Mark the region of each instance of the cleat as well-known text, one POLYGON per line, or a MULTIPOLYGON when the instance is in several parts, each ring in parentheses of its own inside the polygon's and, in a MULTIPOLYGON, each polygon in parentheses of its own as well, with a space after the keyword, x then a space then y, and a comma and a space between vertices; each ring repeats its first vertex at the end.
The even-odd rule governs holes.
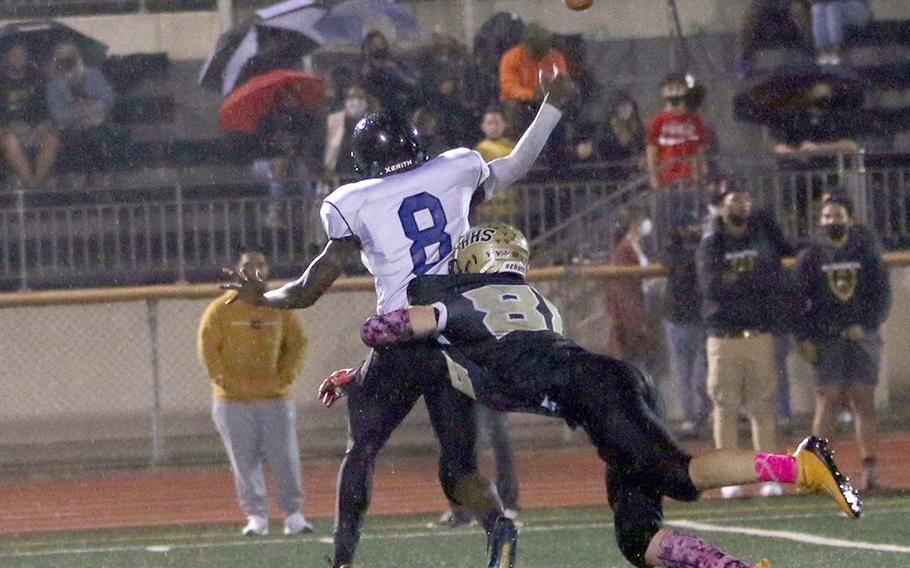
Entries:
POLYGON ((492 531, 489 542, 490 556, 487 568, 514 568, 515 562, 517 543, 517 530, 513 521, 505 517, 499 517, 496 522, 492 531))
POLYGON ((832 454, 828 448, 828 441, 811 435, 802 441, 793 455, 797 459, 798 469, 798 475, 797 486, 801 489, 817 492, 825 491, 833 497, 842 511, 849 517, 857 519, 863 514, 863 508, 860 496, 847 477, 842 474, 835 463, 832 454))
POLYGON ((754 568, 771 568, 771 564, 767 559, 763 559, 758 563, 754 565, 754 568))

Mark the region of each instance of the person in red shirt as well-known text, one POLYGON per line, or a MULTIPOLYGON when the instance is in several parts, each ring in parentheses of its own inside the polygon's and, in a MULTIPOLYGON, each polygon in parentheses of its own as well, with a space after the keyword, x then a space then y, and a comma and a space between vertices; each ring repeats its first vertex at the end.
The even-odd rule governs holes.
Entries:
POLYGON ((688 86, 684 76, 677 74, 669 74, 661 84, 661 94, 665 101, 664 109, 652 118, 646 131, 646 154, 650 185, 653 189, 675 182, 679 182, 687 185, 696 182, 707 174, 706 154, 708 138, 700 116, 687 110, 685 105, 688 86))

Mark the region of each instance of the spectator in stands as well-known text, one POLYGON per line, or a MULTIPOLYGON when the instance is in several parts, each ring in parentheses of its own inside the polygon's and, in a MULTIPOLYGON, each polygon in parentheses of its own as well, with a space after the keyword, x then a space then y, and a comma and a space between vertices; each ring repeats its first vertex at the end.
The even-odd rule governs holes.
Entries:
POLYGON ((326 139, 323 165, 324 177, 333 178, 337 176, 353 176, 355 172, 350 143, 353 130, 358 121, 365 115, 369 108, 367 93, 360 86, 352 86, 347 90, 343 108, 328 115, 326 121, 326 139))
POLYGON ((409 115, 424 104, 425 100, 424 86, 419 76, 408 68, 403 62, 392 55, 388 40, 380 31, 371 31, 365 38, 361 45, 361 75, 362 85, 370 96, 375 98, 382 110, 409 115))
POLYGON ((324 137, 319 128, 325 121, 313 111, 302 107, 294 93, 289 89, 279 93, 279 103, 257 123, 257 132, 265 146, 264 151, 269 157, 254 162, 254 173, 268 181, 271 200, 264 223, 271 228, 280 228, 284 226, 283 218, 288 214, 281 202, 293 188, 308 190, 313 179, 313 173, 321 169, 317 156, 321 155, 321 141, 324 137))
MULTIPOLYGON (((609 355, 629 361, 644 369, 648 369, 649 357, 653 356, 659 344, 648 314, 645 298, 645 282, 629 278, 609 282, 606 288, 605 306, 612 323, 607 351, 609 355)), ((611 264, 619 266, 647 266, 649 261, 644 251, 641 240, 652 232, 653 228, 652 222, 642 211, 628 210, 622 213, 614 230, 611 264)))
POLYGON ((832 434, 842 398, 848 402, 854 414, 855 435, 863 467, 861 489, 872 490, 879 487, 875 466, 878 442, 878 420, 874 398, 875 388, 878 382, 881 346, 879 327, 887 317, 891 296, 888 272, 874 234, 867 228, 854 221, 852 203, 846 196, 835 195, 823 206, 819 221, 820 237, 799 255, 796 271, 804 290, 806 308, 797 331, 800 352, 814 365, 816 373, 816 400, 813 434, 827 436, 832 434))
POLYGON ((563 54, 552 47, 553 41, 552 33, 538 24, 531 23, 524 26, 523 42, 511 48, 502 55, 499 68, 500 88, 500 98, 505 107, 510 128, 509 135, 515 137, 523 131, 533 118, 542 96, 539 86, 539 73, 551 75, 555 72, 568 74, 568 66, 563 54))
POLYGON ((46 183, 52 171, 59 147, 59 136, 48 115, 44 92, 44 81, 36 63, 32 60, 26 46, 22 44, 12 44, 3 55, 0 70, 0 141, 5 158, 24 187, 41 187, 46 183), (28 154, 33 151, 37 153, 33 169, 28 154))
MULTIPOLYGON (((483 158, 486 163, 495 159, 507 156, 516 145, 516 140, 505 136, 507 125, 503 111, 500 107, 496 106, 487 109, 482 118, 480 127, 484 137, 474 148, 483 158)), ((475 205, 473 212, 472 224, 494 220, 506 222, 519 226, 523 224, 522 220, 517 219, 519 211, 519 195, 517 191, 504 191, 495 197, 475 205)))
POLYGON ((329 114, 345 109, 348 90, 352 87, 359 86, 359 74, 347 65, 338 65, 331 68, 326 77, 326 109, 329 114))
POLYGON ((706 373, 705 332, 701 315, 701 304, 698 286, 695 254, 703 232, 702 224, 695 216, 687 212, 681 212, 675 217, 670 242, 664 250, 661 261, 668 272, 667 285, 663 308, 664 328, 671 371, 677 381, 684 419, 680 427, 680 434, 689 435, 701 430, 706 424, 712 408, 706 392, 706 373))
POLYGON ((779 141, 774 148, 775 153, 784 154, 799 152, 832 153, 855 153, 860 147, 855 140, 856 132, 865 127, 856 120, 867 120, 854 112, 863 102, 852 97, 841 96, 829 82, 820 81, 812 84, 806 89, 801 103, 779 113, 771 127, 772 136, 779 141))
POLYGON ((841 47, 843 43, 845 29, 852 27, 857 28, 866 26, 872 20, 872 10, 868 0, 812 0, 811 12, 812 18, 812 29, 818 65, 839 65, 841 61, 841 47))
MULTIPOLYGON (((702 239, 696 252, 698 280, 702 303, 702 314, 707 334, 708 393, 713 403, 713 429, 715 446, 719 449, 734 449, 738 447, 738 423, 740 408, 744 407, 751 423, 753 446, 758 451, 772 451, 776 444, 776 403, 778 388, 772 334, 795 301, 793 286, 782 265, 782 257, 791 254, 792 250, 774 220, 763 212, 753 214, 751 197, 748 192, 732 189, 723 196, 719 215, 713 217, 711 232, 702 239)), ((764 484, 761 489, 762 496, 780 495, 782 491, 778 484, 764 484)), ((741 486, 722 487, 724 499, 742 496, 741 486)))
POLYGON ((232 90, 236 89, 252 78, 279 69, 294 69, 300 66, 301 60, 290 36, 291 33, 277 28, 259 26, 256 31, 257 35, 257 53, 245 63, 238 75, 232 90))
POLYGON ((588 125, 582 125, 578 130, 584 135, 575 147, 576 158, 582 161, 619 161, 639 164, 643 164, 643 156, 645 148, 644 127, 636 102, 627 94, 621 93, 614 100, 607 119, 588 125))
POLYGON ((476 140, 477 126, 477 118, 465 89, 466 82, 465 75, 468 65, 466 48, 450 37, 436 35, 421 59, 420 75, 426 86, 426 100, 424 108, 434 111, 438 121, 437 127, 440 137, 447 148, 468 146, 476 140))
MULTIPOLYGON (((202 317, 198 331, 198 352, 213 384, 212 415, 230 461, 240 507, 247 516, 247 524, 242 530, 242 535, 263 536, 268 533, 268 509, 263 465, 267 464, 276 489, 278 506, 285 515, 284 535, 312 532, 313 528, 300 511, 304 498, 301 488, 301 475, 295 401, 289 397, 289 387, 301 369, 307 340, 299 322, 293 312, 275 310, 249 304, 237 298, 235 292, 229 291, 211 303, 202 317)), ((235 272, 250 278, 259 275, 267 279, 269 268, 265 256, 256 250, 241 253, 235 272)))
POLYGON ((414 125, 417 129, 421 136, 421 147, 429 160, 450 149, 445 143, 439 130, 440 119, 437 111, 430 108, 424 107, 415 112, 412 119, 414 125))
POLYGON ((649 123, 646 132, 646 158, 650 184, 653 189, 670 184, 675 184, 690 187, 697 184, 707 173, 706 153, 708 141, 706 132, 699 115, 688 111, 685 106, 689 89, 686 78, 682 75, 673 73, 666 76, 661 84, 661 95, 665 102, 663 110, 653 117, 649 123))
POLYGON ((809 11, 809 0, 752 0, 745 14, 741 35, 741 59, 737 66, 737 70, 740 76, 746 78, 755 72, 755 55, 762 47, 790 47, 800 50, 808 58, 813 57, 810 43, 811 25, 809 11))
POLYGON ((60 131, 64 149, 60 161, 90 175, 104 171, 117 156, 117 152, 125 137, 124 131, 113 123, 111 113, 114 102, 114 93, 112 87, 99 69, 85 65, 76 43, 64 40, 53 48, 46 94, 50 114, 60 131))

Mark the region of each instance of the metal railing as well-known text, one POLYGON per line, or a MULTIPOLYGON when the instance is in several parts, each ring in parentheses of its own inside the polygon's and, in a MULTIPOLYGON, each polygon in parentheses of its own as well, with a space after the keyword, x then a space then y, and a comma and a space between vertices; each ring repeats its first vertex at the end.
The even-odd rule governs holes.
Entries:
MULTIPOLYGON (((323 247, 324 237, 318 217, 319 201, 314 184, 304 184, 301 194, 276 198, 261 195, 261 188, 219 195, 219 186, 208 187, 175 185, 150 194, 115 193, 89 202, 46 204, 20 191, 0 205, 0 288, 17 289, 212 280, 220 277, 220 268, 232 264, 240 248, 255 248, 267 253, 277 275, 293 275, 323 247)), ((479 211, 476 219, 505 221, 519 226, 531 239, 536 266, 607 259, 619 213, 630 207, 642 208, 654 220, 655 232, 648 245, 655 252, 666 244, 672 220, 682 211, 703 217, 706 202, 716 189, 708 185, 663 187, 657 190, 648 189, 643 177, 634 176, 622 182, 581 172, 586 179, 519 184, 508 190, 504 198, 479 211)), ((854 199, 857 217, 871 225, 888 244, 902 244, 908 237, 908 194, 910 167, 865 167, 864 155, 829 157, 825 163, 805 169, 774 158, 726 158, 715 160, 713 179, 751 191, 758 207, 770 208, 789 237, 807 237, 814 226, 822 193, 838 188, 846 190, 854 199)))

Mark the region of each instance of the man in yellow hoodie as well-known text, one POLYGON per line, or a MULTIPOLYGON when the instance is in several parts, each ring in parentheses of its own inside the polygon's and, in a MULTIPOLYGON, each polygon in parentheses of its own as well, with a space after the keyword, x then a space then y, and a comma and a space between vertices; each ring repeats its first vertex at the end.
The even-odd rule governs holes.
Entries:
MULTIPOLYGON (((268 518, 263 461, 267 464, 277 492, 277 503, 285 515, 283 533, 287 535, 311 532, 313 528, 300 511, 303 501, 295 403, 288 395, 290 385, 300 370, 307 340, 293 312, 272 309, 232 300, 236 293, 231 290, 211 303, 202 318, 198 332, 198 352, 213 383, 213 418, 230 460, 240 507, 247 516, 247 524, 242 530, 242 535, 263 536, 268 533, 268 518)), ((249 251, 241 253, 236 270, 251 277, 268 277, 268 264, 262 252, 249 251)))

